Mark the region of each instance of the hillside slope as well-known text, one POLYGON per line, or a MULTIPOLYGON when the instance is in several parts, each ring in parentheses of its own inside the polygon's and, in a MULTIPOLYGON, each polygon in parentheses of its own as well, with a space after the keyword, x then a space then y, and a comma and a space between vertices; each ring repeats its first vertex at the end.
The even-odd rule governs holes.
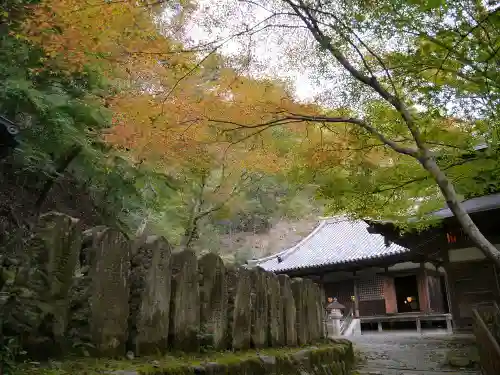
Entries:
POLYGON ((249 259, 263 257, 275 253, 293 246, 310 233, 316 226, 320 219, 314 215, 296 220, 290 219, 277 220, 266 233, 241 232, 220 236, 220 249, 219 253, 227 262, 243 263, 249 259))

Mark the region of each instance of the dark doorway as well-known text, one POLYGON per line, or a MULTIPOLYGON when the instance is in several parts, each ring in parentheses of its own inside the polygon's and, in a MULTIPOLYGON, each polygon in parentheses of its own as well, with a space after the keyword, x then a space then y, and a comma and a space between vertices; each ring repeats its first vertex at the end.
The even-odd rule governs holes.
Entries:
POLYGON ((413 276, 395 277, 394 280, 395 288, 397 304, 398 313, 413 312, 420 311, 417 279, 416 275, 411 275, 413 276))

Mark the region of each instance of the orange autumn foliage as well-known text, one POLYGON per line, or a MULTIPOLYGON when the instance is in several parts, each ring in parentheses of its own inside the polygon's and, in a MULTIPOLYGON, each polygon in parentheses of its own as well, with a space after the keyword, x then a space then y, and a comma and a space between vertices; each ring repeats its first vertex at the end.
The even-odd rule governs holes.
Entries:
POLYGON ((159 14, 151 4, 158 1, 130 1, 104 2, 100 0, 45 0, 32 8, 32 16, 25 22, 25 35, 33 42, 44 47, 47 57, 46 65, 56 64, 69 72, 80 71, 87 65, 97 65, 111 78, 121 77, 120 94, 106 100, 114 113, 113 126, 103 135, 105 140, 137 162, 145 161, 171 174, 193 166, 203 169, 219 168, 222 164, 236 175, 242 171, 274 173, 290 168, 297 155, 314 164, 332 163, 344 158, 348 155, 339 148, 350 138, 340 131, 326 132, 318 124, 288 123, 280 135, 273 133, 272 127, 253 127, 277 118, 284 113, 319 114, 322 110, 316 106, 298 103, 287 88, 275 81, 254 79, 240 74, 226 65, 221 56, 213 55, 197 67, 200 57, 193 53, 180 52, 183 46, 163 36, 153 18, 159 14), (281 144, 285 138, 290 146, 284 150, 281 144))
POLYGON ((193 164, 204 165, 208 168, 212 165, 224 164, 231 168, 259 171, 268 173, 280 171, 287 161, 263 145, 270 143, 263 139, 259 139, 265 142, 260 144, 253 138, 244 140, 244 134, 240 131, 233 134, 228 133, 229 127, 213 120, 232 118, 234 122, 261 121, 255 115, 255 111, 228 102, 215 92, 206 91, 201 98, 189 88, 194 86, 185 84, 181 87, 171 99, 165 101, 164 98, 146 94, 133 96, 125 95, 113 98, 111 108, 116 109, 115 125, 106 135, 106 140, 120 148, 127 148, 139 159, 154 160, 163 164, 165 168, 174 169, 193 164))
POLYGON ((151 68, 157 65, 157 59, 170 54, 177 46, 160 34, 158 25, 152 20, 162 2, 143 0, 125 0, 108 2, 100 0, 45 0, 31 8, 32 14, 26 21, 24 27, 25 37, 43 47, 46 52, 47 58, 70 71, 81 71, 86 64, 93 63, 105 64, 106 69, 112 68, 115 72, 126 65, 129 70, 145 64, 151 68))

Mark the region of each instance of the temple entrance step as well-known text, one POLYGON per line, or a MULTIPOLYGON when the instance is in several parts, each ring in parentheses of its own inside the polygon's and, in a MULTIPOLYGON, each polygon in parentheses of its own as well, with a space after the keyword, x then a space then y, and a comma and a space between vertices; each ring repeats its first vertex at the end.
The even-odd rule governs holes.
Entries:
POLYGON ((474 337, 470 335, 447 334, 441 331, 418 334, 411 332, 399 332, 366 334, 349 337, 353 344, 359 360, 359 364, 354 374, 368 375, 480 375, 477 350, 475 346, 474 337))

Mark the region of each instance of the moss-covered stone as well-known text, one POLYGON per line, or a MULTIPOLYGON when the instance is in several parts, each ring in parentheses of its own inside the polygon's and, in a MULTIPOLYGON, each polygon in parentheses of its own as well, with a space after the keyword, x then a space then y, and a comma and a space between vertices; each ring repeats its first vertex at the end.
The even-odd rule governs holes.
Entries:
POLYGON ((319 284, 314 284, 314 291, 316 296, 315 301, 315 309, 317 316, 316 318, 317 328, 320 340, 326 337, 325 331, 324 320, 324 316, 325 312, 323 303, 325 299, 325 293, 323 288, 319 284))
POLYGON ((307 342, 314 342, 321 338, 321 334, 320 330, 321 326, 320 317, 318 311, 320 297, 318 292, 319 290, 316 284, 310 279, 305 278, 302 285, 303 301, 303 311, 302 315, 306 326, 305 328, 307 333, 307 342))
POLYGON ((91 230, 84 234, 83 247, 80 258, 81 264, 86 270, 83 276, 75 278, 71 291, 71 319, 68 329, 67 335, 74 344, 74 350, 76 343, 96 356, 111 357, 117 357, 125 354, 128 337, 129 297, 129 281, 131 249, 129 240, 120 232, 109 228, 98 227, 91 230))
POLYGON ((251 310, 252 314, 251 325, 251 338, 252 346, 256 348, 263 348, 268 346, 268 318, 269 320, 268 311, 268 292, 267 288, 268 284, 268 280, 270 277, 270 273, 265 271, 261 268, 251 269, 251 283, 252 287, 251 292, 251 310))
POLYGON ((295 323, 297 335, 297 343, 300 345, 304 345, 308 344, 309 340, 309 334, 307 322, 306 291, 305 293, 304 283, 302 278, 294 278, 291 283, 291 287, 295 304, 296 310, 296 318, 295 323))
POLYGON ((278 347, 285 345, 285 328, 283 322, 283 303, 280 291, 280 283, 278 277, 274 274, 271 273, 267 279, 268 307, 269 317, 268 315, 269 333, 269 346, 278 347))
POLYGON ((252 271, 244 269, 240 269, 238 273, 238 278, 235 298, 234 299, 234 307, 231 331, 232 333, 232 348, 238 350, 250 349, 252 316, 251 309, 251 295, 252 291, 251 274, 252 271))
POLYGON ((183 251, 172 255, 172 275, 171 301, 170 343, 173 349, 189 352, 196 352, 199 348, 200 318, 199 277, 197 256, 191 251, 183 251))
POLYGON ((280 285, 280 293, 282 302, 282 306, 283 310, 282 315, 283 319, 282 324, 284 327, 284 336, 285 344, 292 347, 297 345, 296 317, 296 309, 295 302, 292 291, 291 286, 291 281, 288 275, 280 274, 278 278, 280 285))
POLYGON ((75 359, 62 362, 56 370, 47 365, 34 366, 30 365, 22 365, 14 375, 71 375, 75 374, 98 375, 106 374, 113 375, 187 375, 195 374, 218 375, 318 375, 328 374, 339 375, 345 375, 349 374, 354 362, 354 357, 351 343, 346 340, 337 340, 337 341, 315 347, 271 349, 265 349, 258 351, 243 351, 235 353, 228 352, 189 356, 185 355, 173 356, 137 358, 131 361, 84 359, 75 359))
MULTIPOLYGON (((28 262, 26 269, 31 271, 27 274, 27 282, 23 289, 29 292, 35 303, 23 304, 14 307, 16 319, 23 331, 17 332, 16 327, 9 327, 7 321, 6 325, 11 331, 28 338, 23 344, 30 353, 44 355, 60 355, 69 347, 66 336, 66 331, 69 324, 69 317, 70 301, 69 294, 72 283, 72 278, 78 263, 78 257, 82 242, 82 231, 79 220, 57 212, 51 212, 41 216, 38 221, 33 234, 28 242, 26 251, 28 262), (49 307, 41 309, 42 304, 49 307)), ((18 283, 22 278, 18 276, 14 282, 18 283)))
POLYGON ((219 256, 213 253, 208 253, 199 260, 199 270, 201 275, 200 282, 200 322, 202 341, 203 346, 215 349, 228 349, 226 340, 227 334, 227 319, 228 297, 226 281, 226 269, 222 260, 219 256))
POLYGON ((129 339, 131 348, 136 355, 153 354, 165 352, 167 348, 167 340, 169 332, 170 302, 171 294, 171 245, 162 237, 155 237, 151 236, 141 243, 137 244, 137 249, 132 259, 132 266, 130 278, 130 311, 129 326, 130 334, 129 339))
POLYGON ((225 281, 227 296, 226 323, 227 324, 226 329, 225 347, 232 348, 233 338, 233 329, 232 331, 233 324, 235 307, 236 295, 238 283, 238 269, 233 266, 229 266, 226 268, 225 281))

